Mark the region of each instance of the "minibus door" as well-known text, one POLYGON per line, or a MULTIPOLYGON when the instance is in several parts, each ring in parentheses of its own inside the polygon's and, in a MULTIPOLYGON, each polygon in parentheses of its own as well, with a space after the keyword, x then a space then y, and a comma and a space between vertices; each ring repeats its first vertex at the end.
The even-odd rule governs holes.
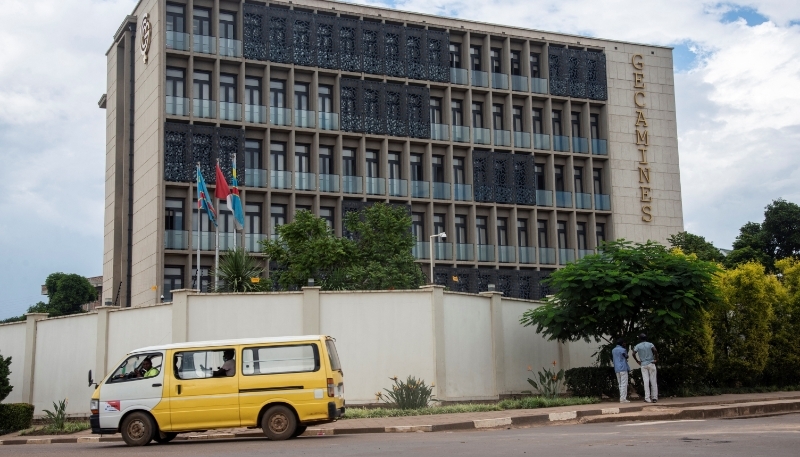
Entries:
POLYGON ((214 428, 236 427, 240 426, 238 390, 239 386, 234 360, 232 374, 225 373, 224 368, 226 351, 236 352, 232 349, 220 349, 214 348, 176 352, 173 358, 175 378, 170 387, 171 426, 174 431, 214 428))
POLYGON ((141 409, 152 412, 161 401, 163 390, 163 353, 159 352, 142 353, 129 356, 117 367, 113 373, 103 384, 100 391, 99 416, 100 428, 113 429, 118 427, 121 417, 128 411, 134 409, 141 409))

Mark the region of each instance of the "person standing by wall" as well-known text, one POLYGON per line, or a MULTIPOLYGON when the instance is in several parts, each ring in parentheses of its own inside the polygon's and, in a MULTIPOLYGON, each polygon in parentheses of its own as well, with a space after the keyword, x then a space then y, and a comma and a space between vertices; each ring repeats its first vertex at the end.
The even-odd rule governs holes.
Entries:
POLYGON ((647 342, 647 335, 643 333, 639 335, 640 343, 635 346, 633 355, 636 362, 640 364, 645 392, 645 402, 657 403, 658 398, 657 375, 656 363, 658 362, 658 353, 653 343, 647 342))
POLYGON ((627 398, 627 394, 628 380, 630 368, 628 364, 628 353, 625 347, 625 341, 620 337, 616 342, 616 346, 612 351, 612 357, 620 393, 620 403, 627 403, 631 402, 627 398))

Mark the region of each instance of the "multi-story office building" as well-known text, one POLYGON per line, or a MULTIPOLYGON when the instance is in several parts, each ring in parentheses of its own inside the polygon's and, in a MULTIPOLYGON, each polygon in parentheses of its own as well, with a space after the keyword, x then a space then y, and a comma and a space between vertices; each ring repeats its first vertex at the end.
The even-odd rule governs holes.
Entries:
POLYGON ((202 248, 200 285, 207 287, 216 239, 207 217, 196 212, 194 179, 198 162, 211 188, 217 159, 228 175, 235 155, 246 219, 244 234, 234 237, 231 212, 219 202, 220 249, 240 245, 258 256, 260 242, 304 208, 325 219, 340 237, 344 213, 378 201, 408 206, 418 242, 413 254, 428 272, 431 236, 446 231, 447 237, 433 242, 437 281, 457 290, 478 291, 492 283, 509 295, 533 299, 543 292, 537 287, 541 275, 592 252, 603 239, 659 240, 683 229, 671 49, 480 23, 330 1, 142 0, 122 24, 108 53, 108 91, 99 104, 107 110, 107 163, 104 294, 123 306, 139 306, 170 299, 170 289, 195 287, 195 248, 202 248))

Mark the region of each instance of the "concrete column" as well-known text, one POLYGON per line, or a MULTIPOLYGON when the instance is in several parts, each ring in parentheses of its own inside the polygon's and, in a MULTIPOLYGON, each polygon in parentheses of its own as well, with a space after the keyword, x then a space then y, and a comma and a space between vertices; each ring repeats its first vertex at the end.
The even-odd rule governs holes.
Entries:
POLYGON ((34 378, 35 356, 36 336, 37 326, 36 322, 47 318, 48 313, 28 313, 26 316, 26 326, 25 353, 23 369, 23 376, 22 395, 21 402, 31 404, 32 400, 34 378))
POLYGON ((97 313, 97 327, 96 350, 96 358, 94 375, 95 379, 101 379, 108 372, 108 349, 109 333, 108 328, 109 312, 120 308, 115 306, 100 306, 94 309, 97 313))
POLYGON ((183 289, 185 290, 173 291, 173 301, 171 306, 172 314, 172 342, 177 343, 188 342, 188 297, 195 291, 193 290, 183 289))
POLYGON ((490 299, 491 327, 493 355, 495 370, 495 395, 499 396, 505 389, 506 384, 505 380, 504 339, 504 331, 502 319, 502 292, 495 291, 491 292, 483 292, 479 294, 490 299))
POLYGON ((308 335, 316 335, 320 334, 320 293, 321 287, 314 286, 314 287, 302 287, 303 295, 303 315, 302 320, 303 324, 303 334, 308 335))
POLYGON ((430 292, 430 301, 432 306, 433 320, 434 363, 435 372, 436 398, 442 401, 448 401, 446 386, 446 364, 444 319, 443 298, 444 286, 434 285, 427 285, 420 288, 430 292))

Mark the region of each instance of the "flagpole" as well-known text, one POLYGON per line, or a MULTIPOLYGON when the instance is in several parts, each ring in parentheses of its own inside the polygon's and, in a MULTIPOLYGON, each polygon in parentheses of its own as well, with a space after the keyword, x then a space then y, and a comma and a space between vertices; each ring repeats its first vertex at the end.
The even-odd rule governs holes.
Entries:
POLYGON ((196 279, 196 289, 199 294, 200 290, 200 256, 201 234, 200 230, 201 228, 201 206, 200 202, 201 200, 199 183, 200 184, 199 174, 200 172, 200 164, 198 161, 197 166, 196 178, 197 186, 198 205, 197 218, 197 242, 196 279))
MULTIPOLYGON (((234 248, 238 248, 238 244, 236 242, 236 223, 234 222, 232 229, 233 234, 234 248)), ((232 172, 232 178, 237 179, 234 175, 235 171, 236 157, 236 153, 233 153, 232 172)), ((229 211, 230 210, 234 220, 236 216, 235 216, 233 208, 229 208, 229 211)))

